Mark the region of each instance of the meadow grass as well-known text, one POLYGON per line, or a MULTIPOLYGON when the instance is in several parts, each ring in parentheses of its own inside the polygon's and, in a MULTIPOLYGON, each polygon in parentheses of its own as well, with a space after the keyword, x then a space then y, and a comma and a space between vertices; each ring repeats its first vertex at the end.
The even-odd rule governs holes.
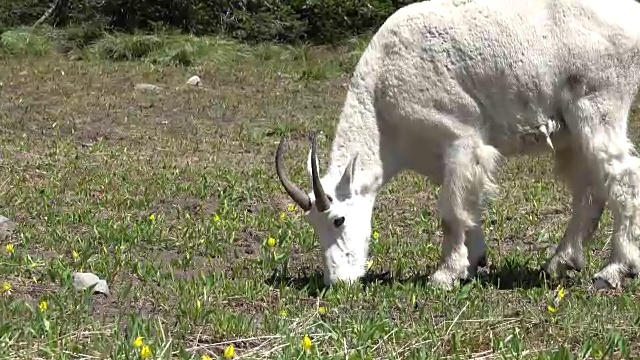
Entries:
MULTIPOLYGON (((438 188, 411 172, 397 177, 381 192, 374 211, 373 264, 362 286, 323 288, 319 247, 311 228, 286 195, 275 175, 274 152, 281 135, 290 137, 285 163, 293 180, 304 187, 308 182, 305 166, 310 130, 324 130, 328 139, 319 143, 323 169, 351 71, 366 42, 361 39, 335 47, 248 45, 221 39, 171 35, 116 35, 90 39, 49 29, 38 33, 18 29, 3 34, 0 44, 0 170, 1 212, 19 225, 0 246, 0 359, 138 359, 142 353, 154 359, 218 359, 231 344, 238 359, 583 359, 640 357, 640 309, 638 281, 630 281, 622 292, 594 292, 589 280, 607 258, 611 228, 610 214, 607 210, 588 255, 588 267, 568 280, 543 280, 537 271, 561 236, 570 214, 570 199, 564 186, 553 179, 550 155, 506 160, 499 173, 500 193, 483 214, 490 264, 476 280, 448 292, 431 288, 425 281, 436 264, 441 239, 436 201, 438 188), (70 283, 72 272, 92 272, 109 281, 110 297, 77 292, 70 283), (137 82, 161 85, 159 92, 135 90, 137 82), (201 87, 186 86, 186 80, 195 73, 203 79, 201 87), (308 351, 301 346, 306 334, 312 345, 308 351), (559 286, 565 296, 557 302, 559 286)), ((630 125, 635 140, 637 114, 630 125)))

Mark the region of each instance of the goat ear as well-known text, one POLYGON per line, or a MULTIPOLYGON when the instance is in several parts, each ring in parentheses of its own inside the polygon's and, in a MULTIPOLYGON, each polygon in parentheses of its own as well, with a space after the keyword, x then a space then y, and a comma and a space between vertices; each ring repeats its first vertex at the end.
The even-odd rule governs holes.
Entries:
POLYGON ((349 162, 345 168, 341 178, 337 185, 337 192, 344 196, 348 197, 354 195, 355 190, 353 184, 354 186, 354 181, 356 165, 358 158, 358 153, 351 158, 349 162))

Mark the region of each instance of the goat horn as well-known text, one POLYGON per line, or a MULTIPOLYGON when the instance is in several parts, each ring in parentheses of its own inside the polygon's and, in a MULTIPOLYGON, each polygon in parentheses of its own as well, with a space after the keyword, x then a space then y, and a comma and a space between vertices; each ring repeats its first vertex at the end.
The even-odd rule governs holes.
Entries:
POLYGON ((312 173, 312 182, 313 190, 316 200, 315 204, 318 211, 321 212, 326 211, 330 207, 331 203, 323 188, 319 178, 317 162, 317 145, 316 134, 315 132, 311 134, 312 151, 311 155, 312 159, 311 165, 312 173))
POLYGON ((283 154, 285 144, 285 140, 284 135, 280 141, 276 153, 276 170, 278 177, 284 188, 289 195, 295 203, 299 206, 305 211, 309 211, 311 207, 311 201, 308 195, 303 191, 291 182, 285 171, 284 167, 283 154))

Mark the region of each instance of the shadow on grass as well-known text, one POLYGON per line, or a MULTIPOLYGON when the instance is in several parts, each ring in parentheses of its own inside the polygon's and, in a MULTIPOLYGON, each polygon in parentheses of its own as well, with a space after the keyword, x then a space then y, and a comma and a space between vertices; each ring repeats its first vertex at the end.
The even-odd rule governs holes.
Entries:
MULTIPOLYGON (((499 290, 505 290, 522 289, 527 290, 551 285, 552 282, 543 271, 524 266, 516 267, 505 265, 495 268, 491 268, 480 273, 472 280, 477 280, 483 286, 491 286, 499 290)), ((390 276, 389 272, 369 274, 363 278, 365 286, 375 283, 379 284, 388 285, 395 283, 408 284, 413 284, 426 287, 430 287, 429 280, 429 275, 435 270, 431 270, 425 274, 416 275, 405 278, 395 278, 390 276)), ((470 282, 471 280, 466 280, 463 284, 470 282)))
POLYGON ((311 274, 301 274, 297 276, 289 276, 274 272, 265 282, 268 286, 275 287, 292 287, 300 291, 307 292, 309 296, 316 297, 321 293, 328 289, 324 284, 323 279, 323 273, 317 270, 311 274))
MULTIPOLYGON (((510 264, 504 264, 497 267, 493 267, 479 272, 475 279, 483 286, 490 286, 498 290, 530 289, 555 286, 560 281, 549 279, 542 269, 538 269, 525 266, 514 266, 510 264)), ((269 286, 278 287, 283 286, 296 288, 297 290, 307 292, 309 296, 316 297, 321 293, 329 289, 324 285, 322 272, 316 270, 313 274, 294 277, 278 275, 274 273, 266 282, 269 286)), ((401 278, 392 276, 389 271, 374 273, 370 272, 361 278, 360 283, 365 287, 373 285, 391 285, 395 283, 404 284, 414 284, 420 286, 429 287, 429 275, 422 274, 401 278)), ((574 285, 572 279, 563 279, 563 283, 568 286, 574 285)), ((431 270, 426 274, 431 274, 431 270)))

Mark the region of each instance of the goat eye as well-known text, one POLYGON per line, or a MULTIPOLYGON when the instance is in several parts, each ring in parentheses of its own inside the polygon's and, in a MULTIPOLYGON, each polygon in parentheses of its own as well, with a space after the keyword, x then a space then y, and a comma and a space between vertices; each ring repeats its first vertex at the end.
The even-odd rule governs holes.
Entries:
POLYGON ((340 217, 333 220, 334 224, 334 225, 336 228, 342 226, 345 220, 345 217, 340 217))

